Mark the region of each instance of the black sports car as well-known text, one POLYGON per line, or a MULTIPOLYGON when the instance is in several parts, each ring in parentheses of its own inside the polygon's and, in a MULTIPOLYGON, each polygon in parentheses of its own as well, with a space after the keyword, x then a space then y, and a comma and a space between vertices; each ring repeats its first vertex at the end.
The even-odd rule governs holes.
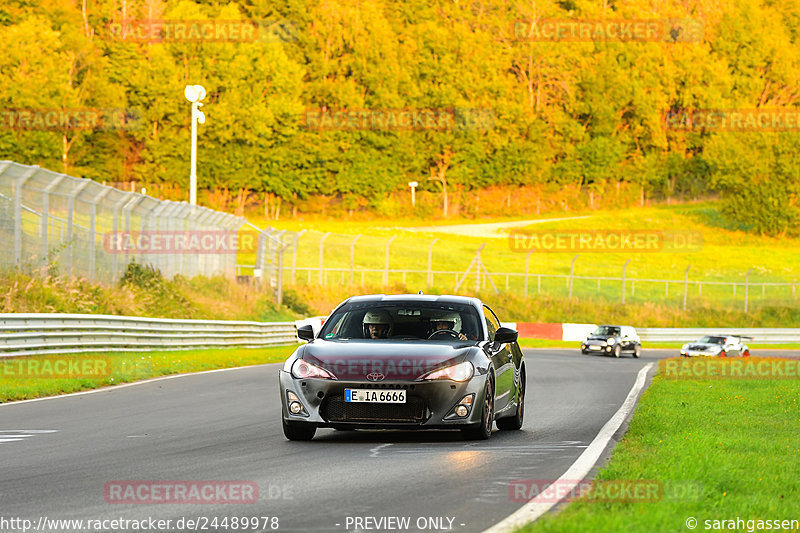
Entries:
POLYGON ((491 309, 474 297, 419 295, 376 295, 352 297, 340 304, 329 317, 316 338, 310 326, 298 327, 298 336, 309 343, 300 346, 286 362, 279 375, 284 435, 291 440, 311 440, 319 427, 343 429, 381 428, 408 429, 460 429, 468 439, 488 439, 495 421, 499 429, 516 430, 523 425, 525 386, 525 364, 515 330, 503 327, 491 309))

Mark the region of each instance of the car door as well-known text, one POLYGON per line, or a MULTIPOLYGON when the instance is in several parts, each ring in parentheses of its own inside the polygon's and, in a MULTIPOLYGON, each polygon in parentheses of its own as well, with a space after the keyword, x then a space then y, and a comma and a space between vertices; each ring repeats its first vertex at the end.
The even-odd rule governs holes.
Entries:
POLYGON ((622 337, 622 347, 624 350, 633 351, 636 342, 635 335, 633 328, 627 326, 623 326, 621 331, 622 337))
POLYGON ((515 396, 514 383, 514 375, 513 352, 508 344, 497 345, 494 341, 495 337, 495 333, 500 327, 499 321, 491 309, 487 306, 483 304, 483 309, 490 341, 486 346, 487 353, 492 359, 495 370, 495 386, 496 390, 495 411, 498 412, 508 406, 515 396))
POLYGON ((741 346, 736 337, 726 337, 724 350, 729 357, 740 356, 741 346))

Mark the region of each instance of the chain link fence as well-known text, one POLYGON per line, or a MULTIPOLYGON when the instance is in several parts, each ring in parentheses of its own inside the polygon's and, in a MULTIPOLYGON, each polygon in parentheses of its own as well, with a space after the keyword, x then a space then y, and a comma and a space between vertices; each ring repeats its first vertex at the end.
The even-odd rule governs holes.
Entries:
POLYGON ((0 269, 32 272, 46 268, 48 273, 80 276, 94 282, 111 283, 118 281, 130 262, 156 267, 166 276, 223 275, 233 277, 237 270, 237 258, 245 242, 252 247, 263 276, 273 278, 276 265, 274 240, 269 232, 262 232, 243 218, 182 202, 161 201, 146 195, 105 186, 91 180, 77 178, 32 166, 0 160, 0 241, 3 245, 0 255, 0 269), (240 232, 246 224, 253 230, 244 235, 240 232))

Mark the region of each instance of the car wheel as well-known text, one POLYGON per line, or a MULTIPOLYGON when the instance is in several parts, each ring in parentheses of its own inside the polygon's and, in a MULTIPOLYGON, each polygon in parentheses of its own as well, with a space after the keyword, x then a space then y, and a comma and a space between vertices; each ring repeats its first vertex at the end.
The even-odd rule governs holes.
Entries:
POLYGON ((726 351, 722 350, 719 355, 719 357, 727 357, 726 351))
POLYGON ((621 349, 619 344, 616 344, 613 350, 613 353, 614 357, 619 358, 621 353, 621 349))
POLYGON ((475 427, 466 428, 462 430, 462 435, 465 439, 472 440, 488 440, 491 436, 491 432, 494 421, 494 386, 491 379, 487 378, 484 394, 484 399, 482 409, 481 423, 475 427))
POLYGON ((587 355, 588 353, 588 351, 586 350, 581 350, 581 352, 583 355, 587 355))
POLYGON ((310 424, 299 422, 290 422, 282 419, 283 431, 285 436, 288 440, 299 441, 308 441, 313 439, 316 431, 316 427, 310 424))
POLYGON ((522 427, 524 419, 524 406, 526 382, 526 378, 524 370, 520 377, 520 384, 519 389, 517 411, 514 417, 502 418, 496 420, 497 427, 501 430, 518 430, 522 427))
POLYGON ((636 346, 635 344, 633 355, 634 358, 639 358, 640 356, 641 350, 641 346, 637 344, 636 346))

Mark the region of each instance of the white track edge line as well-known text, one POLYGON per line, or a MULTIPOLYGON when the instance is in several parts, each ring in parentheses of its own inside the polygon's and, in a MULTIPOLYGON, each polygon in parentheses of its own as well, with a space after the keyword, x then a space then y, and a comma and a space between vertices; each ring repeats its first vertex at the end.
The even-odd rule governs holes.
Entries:
POLYGON ((162 376, 134 382, 105 386, 100 388, 59 395, 0 403, 0 408, 41 401, 54 400, 71 397, 113 391, 154 382, 212 373, 239 370, 274 364, 284 364, 279 362, 277 363, 267 363, 203 371, 162 376))
MULTIPOLYGON (((647 374, 655 363, 649 363, 640 370, 633 386, 620 408, 601 429, 598 434, 591 443, 564 474, 554 483, 568 493, 587 476, 598 460, 613 436, 634 408, 646 381, 647 374)), ((553 501, 551 495, 544 495, 540 494, 515 512, 485 531, 483 533, 505 533, 514 531, 531 522, 535 521, 558 503, 553 501)))

